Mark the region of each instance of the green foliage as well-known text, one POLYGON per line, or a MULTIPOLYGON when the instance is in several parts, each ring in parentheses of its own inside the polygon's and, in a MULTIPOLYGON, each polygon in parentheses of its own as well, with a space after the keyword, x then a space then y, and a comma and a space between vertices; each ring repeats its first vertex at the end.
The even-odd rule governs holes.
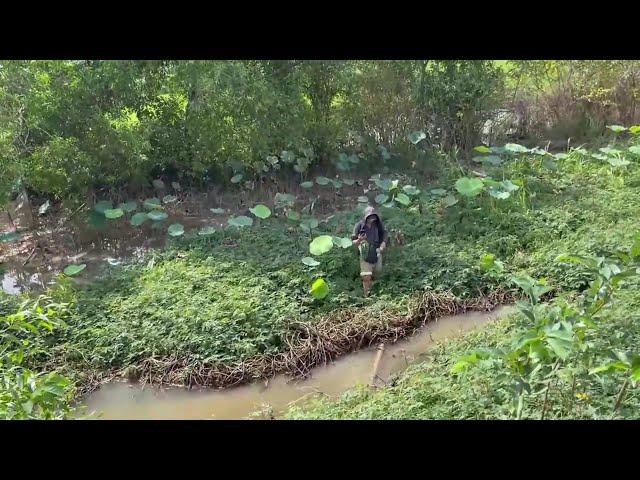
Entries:
POLYGON ((257 217, 263 219, 269 218, 271 215, 271 210, 267 207, 264 205, 256 205, 255 207, 251 208, 250 209, 251 213, 257 217))
POLYGON ((124 215, 124 211, 122 209, 118 208, 116 209, 112 209, 106 210, 105 209, 104 214, 107 219, 117 219, 123 216, 124 215))
MULTIPOLYGON (((438 344, 429 354, 430 361, 410 368, 389 386, 372 392, 358 389, 347 393, 337 402, 319 401, 291 410, 287 418, 358 418, 362 419, 473 418, 636 418, 640 404, 636 389, 637 343, 640 337, 635 259, 640 255, 640 237, 632 233, 640 229, 637 219, 639 172, 633 164, 623 175, 624 185, 600 163, 590 160, 587 149, 575 149, 561 157, 557 173, 549 175, 535 152, 519 154, 500 166, 511 181, 498 182, 485 178, 486 186, 519 195, 526 190, 530 203, 505 202, 503 209, 494 209, 480 197, 475 198, 473 208, 447 211, 443 222, 430 222, 425 218, 419 232, 404 225, 407 238, 442 235, 436 256, 426 248, 410 248, 412 256, 430 265, 429 271, 449 268, 436 258, 479 258, 483 285, 515 285, 529 300, 518 303, 518 314, 480 332, 438 344), (484 252, 471 253, 470 242, 484 246, 484 252), (577 252, 571 255, 558 255, 565 251, 577 252), (441 246, 451 242, 451 251, 441 246), (620 252, 619 245, 629 246, 620 252)), ((449 282, 446 273, 424 281, 433 288, 449 282)), ((425 206, 432 213, 445 191, 437 190, 425 206)), ((463 279, 465 267, 457 266, 456 277, 463 279)))
POLYGON ((309 245, 309 250, 312 255, 322 255, 328 252, 332 249, 333 245, 333 238, 329 235, 322 235, 313 239, 313 240, 309 245))
POLYGON ((302 263, 308 266, 313 267, 320 265, 320 262, 311 257, 305 257, 301 259, 302 263))
POLYGON ((484 185, 483 181, 481 179, 475 178, 462 177, 456 181, 455 186, 456 190, 462 195, 466 197, 473 197, 479 195, 483 191, 484 185))
POLYGON ((37 372, 28 367, 36 359, 47 354, 45 342, 54 329, 64 325, 63 318, 66 314, 68 305, 54 302, 50 297, 41 296, 34 301, 25 301, 11 313, 0 310, 0 419, 11 420, 34 419, 61 419, 68 418, 72 411, 70 403, 74 393, 74 388, 70 380, 54 372, 37 372))
POLYGON ((178 224, 173 224, 169 226, 167 231, 170 236, 176 237, 180 236, 184 234, 184 226, 180 224, 176 223, 178 224))
POLYGON ((152 220, 157 222, 165 220, 168 218, 168 214, 166 212, 157 210, 152 210, 146 214, 148 218, 152 220))
POLYGON ((125 213, 130 213, 134 212, 137 208, 137 202, 135 201, 130 201, 123 203, 119 204, 118 208, 122 209, 125 213))
POLYGON ((145 213, 140 212, 135 214, 131 217, 130 222, 133 226, 139 226, 141 225, 150 218, 146 213, 145 213))
POLYGON ((320 278, 313 282, 311 289, 311 295, 317 300, 321 300, 327 297, 329 293, 329 287, 324 279, 320 278))
MULTIPOLYGON (((186 183, 202 187, 212 178, 223 178, 238 186, 260 175, 287 175, 307 172, 313 164, 327 165, 330 158, 339 172, 390 161, 393 147, 405 148, 408 135, 419 148, 429 133, 415 131, 415 118, 424 112, 432 124, 445 124, 445 144, 459 143, 458 133, 479 129, 478 120, 471 120, 474 111, 484 114, 499 86, 489 62, 430 61, 426 62, 314 61, 10 61, 2 62, 0 76, 0 115, 5 120, 0 131, 0 166, 10 177, 0 183, 3 204, 13 181, 22 178, 28 188, 58 198, 80 198, 93 187, 105 187, 113 191, 127 184, 134 187, 186 183), (369 159, 368 152, 375 152, 376 160, 369 159), (454 126, 463 118, 463 129, 454 126), (351 142, 354 132, 360 140, 351 142), (482 87, 470 88, 473 81, 482 87), (341 146, 350 143, 347 153, 341 146)), ((412 145, 412 156, 422 152, 412 145)))
POLYGON ((86 268, 86 264, 80 264, 78 265, 68 265, 63 271, 65 275, 70 276, 74 276, 81 272, 86 268))

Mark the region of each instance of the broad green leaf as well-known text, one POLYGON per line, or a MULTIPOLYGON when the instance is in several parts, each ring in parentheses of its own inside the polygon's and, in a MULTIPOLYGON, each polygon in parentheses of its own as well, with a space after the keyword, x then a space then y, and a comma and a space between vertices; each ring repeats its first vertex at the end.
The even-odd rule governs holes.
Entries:
POLYGON ((299 185, 303 188, 308 189, 313 187, 313 182, 309 181, 304 181, 306 182, 303 182, 299 185))
POLYGON ((383 207, 386 208, 393 208, 395 206, 395 202, 393 200, 382 204, 383 207))
POLYGON ((434 189, 430 190, 430 193, 437 196, 441 196, 446 194, 448 192, 444 189, 434 189))
POLYGON ((342 187, 342 182, 338 180, 332 180, 332 181, 334 188, 338 189, 342 187))
POLYGON ((113 209, 113 203, 110 201, 103 200, 98 202, 94 205, 94 210, 98 212, 103 214, 107 210, 113 209))
POLYGON ((155 197, 147 199, 144 202, 144 207, 148 209, 156 209, 161 208, 160 199, 159 199, 155 197))
POLYGON ((107 258, 106 259, 107 263, 112 266, 117 266, 121 264, 122 262, 114 258, 110 257, 109 257, 107 258))
POLYGON ((349 156, 348 159, 351 164, 358 164, 359 162, 359 158, 357 154, 353 154, 349 156))
POLYGON ((513 143, 509 143, 504 146, 505 151, 512 153, 526 153, 530 151, 529 149, 521 145, 513 143))
POLYGON ((175 182, 171 182, 172 187, 177 191, 181 191, 181 185, 177 182, 173 181, 175 182))
POLYGON ((295 160, 295 155, 294 153, 289 151, 283 150, 280 155, 281 160, 285 163, 289 164, 294 162, 295 160))
POLYGON ((352 247, 352 241, 350 238, 344 237, 337 237, 333 236, 332 240, 335 246, 340 247, 344 249, 352 247))
POLYGON ((571 348, 572 342, 557 338, 547 338, 546 341, 549 345, 555 354, 563 360, 567 358, 571 352, 571 348))
POLYGON ((140 213, 137 213, 132 216, 130 221, 131 225, 135 226, 139 226, 149 219, 149 218, 146 213, 138 212, 140 213))
POLYGON ((484 183, 480 179, 476 178, 462 177, 456 181, 455 186, 456 190, 462 195, 468 197, 472 197, 476 196, 481 193, 484 187, 484 183))
POLYGON ((629 127, 629 131, 633 134, 640 134, 640 125, 635 126, 629 127))
POLYGON ((395 198, 396 201, 401 204, 405 206, 407 206, 411 203, 411 199, 405 194, 403 193, 399 193, 395 198))
POLYGON ((311 242, 309 246, 309 250, 312 255, 321 255, 331 250, 333 246, 333 241, 331 236, 327 235, 322 235, 317 237, 311 242))
POLYGON ((321 264, 320 263, 320 262, 311 257, 305 257, 301 260, 303 264, 304 264, 311 267, 315 267, 321 264))
POLYGON ((227 211, 225 209, 221 208, 210 208, 210 211, 215 214, 218 215, 223 214, 227 211))
POLYGON ((627 150, 636 155, 640 155, 640 145, 634 145, 627 148, 629 149, 627 150))
POLYGON ((71 264, 73 265, 68 265, 63 271, 65 275, 69 276, 73 276, 76 275, 82 271, 86 268, 86 264, 71 264))
POLYGON ((156 221, 162 221, 168 218, 168 217, 167 213, 162 211, 157 210, 153 210, 149 212, 148 211, 147 215, 151 220, 156 221))
POLYGON ((170 236, 180 236, 184 234, 184 226, 178 223, 169 226, 167 231, 170 236))
POLYGON ((357 200, 358 202, 363 203, 368 203, 368 197, 364 196, 359 196, 357 200))
POLYGON ((177 197, 173 195, 165 195, 162 200, 164 204, 175 202, 177 199, 177 197))
POLYGON ((608 160, 608 157, 606 155, 597 153, 593 153, 592 152, 591 157, 595 158, 599 160, 606 161, 608 160))
POLYGON ((493 254, 485 254, 481 256, 479 264, 482 270, 489 272, 495 272, 500 273, 504 271, 504 265, 502 261, 497 260, 493 254))
POLYGON ((412 132, 408 137, 411 142, 415 145, 426 138, 426 134, 424 132, 418 131, 416 132, 412 132))
POLYGON ((565 322, 557 323, 545 329, 545 334, 547 338, 553 338, 567 342, 572 342, 572 334, 571 325, 565 322))
POLYGON ((50 204, 49 200, 47 200, 39 207, 38 211, 40 215, 44 215, 47 211, 49 208, 50 204))
POLYGON ((320 278, 313 282, 311 289, 311 294, 315 299, 320 300, 324 299, 329 293, 329 288, 327 284, 324 279, 320 278))
POLYGON ((156 189, 161 190, 165 188, 165 186, 164 182, 160 179, 154 179, 152 182, 152 184, 156 189))
POLYGON ((124 214, 123 210, 119 208, 115 208, 117 209, 110 209, 105 211, 104 214, 107 219, 116 219, 122 217, 124 214))
POLYGON ((451 374, 457 374, 461 372, 469 367, 478 363, 479 361, 488 359, 491 355, 488 351, 478 350, 471 353, 460 358, 451 370, 451 374))
POLYGON ((319 185, 323 186, 327 185, 332 181, 328 178, 323 176, 318 176, 320 177, 316 177, 316 183, 319 185))
POLYGON ((91 211, 89 215, 88 222, 89 225, 94 228, 99 229, 103 228, 106 224, 106 219, 103 213, 100 213, 96 211, 91 211))
POLYGON ((564 153, 558 153, 553 156, 558 160, 561 160, 567 158, 568 156, 568 154, 564 153))
POLYGON ((388 179, 375 179, 374 182, 381 190, 387 191, 391 190, 395 183, 388 179))
POLYGON ((617 361, 619 362, 614 362, 600 366, 590 370, 589 373, 591 375, 599 373, 609 373, 615 371, 623 371, 628 369, 630 367, 622 361, 617 361))
POLYGON ((535 147, 530 150, 530 153, 542 156, 547 155, 552 155, 547 151, 538 147, 535 147))
POLYGON ((274 165, 278 164, 279 160, 277 156, 276 156, 271 155, 266 157, 266 161, 271 165, 274 166, 274 165))
POLYGON ((556 171, 558 168, 556 163, 552 160, 548 158, 545 158, 542 163, 543 166, 547 169, 552 171, 556 171))
POLYGON ((489 153, 491 152, 490 148, 487 147, 483 145, 479 146, 474 147, 474 150, 480 153, 489 153))
POLYGON ((414 186, 410 185, 405 185, 403 188, 403 190, 406 194, 411 196, 415 196, 420 194, 420 190, 414 186))
POLYGON ((249 217, 245 216, 239 216, 235 217, 232 217, 228 219, 228 224, 231 226, 239 228, 243 227, 252 226, 253 224, 253 219, 249 217))
POLYGON ((296 198, 294 195, 286 193, 276 193, 274 201, 274 208, 277 209, 285 207, 293 207, 296 198))
POLYGON ((230 178, 231 183, 237 184, 241 182, 243 178, 243 175, 241 174, 237 174, 230 178))
POLYGON ((620 133, 627 130, 627 128, 623 126, 617 125, 609 125, 605 127, 616 133, 620 133))
POLYGON ((509 180, 502 180, 501 185, 502 189, 508 192, 512 192, 518 190, 520 187, 509 180))
POLYGON ((293 222, 297 222, 299 221, 301 217, 299 213, 295 211, 289 211, 287 214, 288 219, 293 222))
POLYGON ((137 201, 133 200, 135 201, 129 201, 125 203, 121 203, 117 206, 121 209, 126 213, 130 213, 136 210, 137 208, 137 201))
POLYGON ((506 191, 500 190, 494 187, 490 187, 488 190, 489 195, 495 198, 503 200, 509 198, 511 194, 509 194, 511 193, 506 191))
POLYGON ((260 204, 254 207, 249 209, 252 214, 259 218, 264 219, 265 219, 271 216, 271 211, 267 206, 260 204))
POLYGON ((622 153, 622 151, 621 150, 609 147, 604 147, 599 149, 599 151, 600 151, 606 155, 618 155, 622 153))
POLYGON ((375 198, 375 202, 379 204, 382 204, 386 202, 389 198, 390 197, 386 194, 378 194, 375 198))
POLYGON ((342 179, 343 183, 348 186, 353 186, 355 184, 355 180, 351 179, 342 179))
POLYGON ((390 153, 388 151, 383 145, 379 146, 379 150, 380 150, 383 161, 388 161, 391 157, 390 153))
POLYGON ((210 235, 214 234, 216 230, 215 229, 213 226, 207 226, 202 228, 201 228, 198 233, 198 235, 207 236, 205 235, 210 235))
POLYGON ((450 194, 443 198, 442 202, 443 206, 447 208, 452 206, 458 203, 458 199, 453 195, 450 194))

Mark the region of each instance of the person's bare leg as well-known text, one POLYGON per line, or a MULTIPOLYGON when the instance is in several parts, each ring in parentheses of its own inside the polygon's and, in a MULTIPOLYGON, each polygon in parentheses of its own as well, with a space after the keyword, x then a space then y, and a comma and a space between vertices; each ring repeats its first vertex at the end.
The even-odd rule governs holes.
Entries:
POLYGON ((369 275, 363 277, 363 289, 364 297, 368 297, 369 292, 371 287, 372 277, 369 275))

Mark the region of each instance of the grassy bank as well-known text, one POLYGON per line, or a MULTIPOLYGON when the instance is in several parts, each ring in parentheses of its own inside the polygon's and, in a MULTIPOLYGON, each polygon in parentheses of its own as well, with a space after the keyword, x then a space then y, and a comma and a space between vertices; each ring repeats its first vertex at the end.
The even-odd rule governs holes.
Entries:
MULTIPOLYGON (((543 279, 555 289, 546 296, 570 297, 587 286, 593 275, 580 266, 565 266, 554 259, 563 253, 612 256, 619 247, 628 248, 640 226, 637 215, 640 204, 640 175, 635 163, 618 167, 579 148, 568 155, 499 151, 500 161, 483 161, 485 173, 510 188, 508 195, 485 179, 482 193, 468 191, 478 186, 470 179, 460 188, 455 187, 461 172, 455 165, 433 185, 417 185, 422 191, 407 206, 380 207, 388 230, 403 235, 403 245, 392 244, 385 258, 385 274, 368 299, 362 299, 355 251, 336 247, 318 258, 319 266, 309 267, 300 261, 309 255, 309 241, 322 233, 345 238, 361 214, 361 207, 323 219, 311 233, 281 216, 257 221, 252 228, 227 230, 175 240, 166 251, 149 254, 141 264, 113 268, 105 278, 79 290, 63 283, 51 292, 54 301, 70 304, 63 326, 46 337, 46 347, 31 360, 34 367, 61 372, 76 381, 82 394, 111 376, 123 375, 149 382, 223 387, 282 372, 299 374, 334 357, 375 342, 400 338, 434 317, 473 308, 486 309, 515 297, 512 275, 525 273, 543 279), (308 293, 313 280, 324 277, 330 289, 329 297, 318 301, 308 293), (504 265, 500 270, 483 268, 490 253, 504 265)), ((472 377, 463 379, 450 373, 450 368, 471 346, 498 346, 509 340, 512 331, 527 324, 519 317, 442 347, 430 363, 414 368, 396 386, 376 393, 358 391, 336 404, 322 403, 290 413, 293 417, 424 418, 458 418, 500 417, 508 414, 508 389, 481 369, 462 373, 472 377)), ((613 331, 618 320, 628 323, 634 297, 625 290, 610 319, 613 331)), ((605 389, 596 394, 606 404, 605 389)), ((380 192, 369 192, 370 202, 380 192)))
MULTIPOLYGON (((571 265, 555 260, 561 254, 622 258, 618 251, 629 252, 640 226, 640 219, 637 214, 640 203, 640 179, 636 164, 632 163, 624 169, 613 169, 608 165, 577 152, 557 163, 557 170, 538 170, 534 162, 513 165, 508 173, 527 177, 530 190, 535 195, 529 212, 510 212, 511 227, 521 232, 517 237, 521 245, 501 254, 506 270, 526 272, 536 278, 545 278, 554 298, 537 308, 550 319, 560 311, 581 312, 574 318, 587 318, 594 323, 586 327, 579 322, 572 325, 576 333, 579 328, 587 330, 573 337, 574 349, 564 353, 566 358, 555 358, 550 369, 543 375, 547 350, 541 353, 522 348, 532 331, 532 319, 522 314, 516 314, 479 332, 467 334, 463 338, 442 342, 432 352, 428 361, 412 367, 388 387, 374 391, 364 388, 353 389, 336 402, 318 400, 291 410, 286 417, 293 419, 438 419, 539 418, 576 419, 639 418, 640 396, 636 383, 640 376, 637 344, 640 335, 638 279, 631 277, 614 293, 612 302, 602 305, 593 316, 585 315, 584 298, 590 296, 586 288, 597 275, 582 265, 571 265), (514 365, 527 356, 534 360, 514 375, 514 365), (516 402, 518 385, 524 389, 521 405, 516 402), (482 351, 501 351, 507 354, 480 356, 482 351), (459 367, 467 361, 474 363, 467 368, 459 367), (543 367, 538 373, 535 367, 539 364, 543 367)), ((489 223, 495 222, 495 214, 487 217, 489 223)), ((504 245, 509 245, 506 235, 504 245)))

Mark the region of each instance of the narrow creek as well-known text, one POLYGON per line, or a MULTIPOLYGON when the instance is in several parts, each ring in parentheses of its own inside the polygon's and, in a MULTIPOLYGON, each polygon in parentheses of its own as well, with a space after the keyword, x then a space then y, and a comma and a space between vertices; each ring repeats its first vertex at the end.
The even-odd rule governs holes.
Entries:
MULTIPOLYGON (((114 382, 105 385, 84 400, 82 416, 93 413, 92 418, 119 420, 162 420, 243 419, 277 417, 283 414, 291 404, 303 402, 315 394, 322 394, 334 399, 347 390, 361 384, 370 384, 378 351, 376 347, 348 354, 329 365, 315 368, 307 379, 297 380, 282 374, 269 380, 223 390, 191 390, 172 388, 141 387, 123 382, 114 382)), ((513 309, 508 306, 502 306, 490 312, 469 312, 459 315, 443 317, 422 327, 416 334, 386 347, 383 351, 378 364, 376 384, 382 385, 411 364, 424 360, 424 356, 437 340, 454 337, 508 315, 513 309)))

